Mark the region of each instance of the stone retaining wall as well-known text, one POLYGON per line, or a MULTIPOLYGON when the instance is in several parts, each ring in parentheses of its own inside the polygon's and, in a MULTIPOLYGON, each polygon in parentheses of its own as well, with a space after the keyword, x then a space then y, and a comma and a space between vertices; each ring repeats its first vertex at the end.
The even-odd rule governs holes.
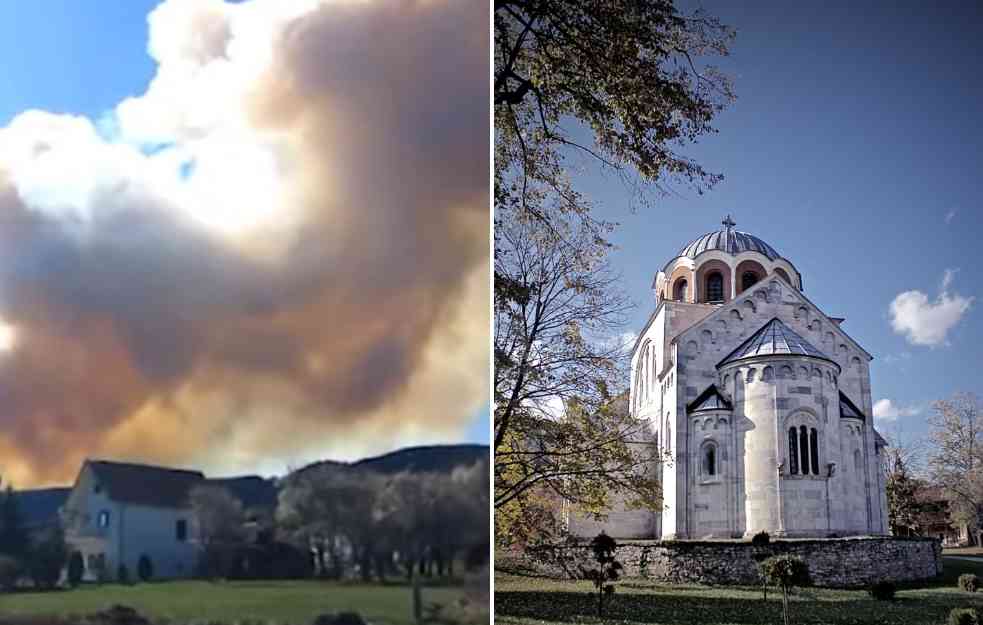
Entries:
MULTIPOLYGON (((617 559, 625 566, 623 577, 641 577, 671 583, 690 583, 714 585, 754 585, 760 583, 757 559, 773 555, 790 554, 800 556, 807 562, 813 582, 818 586, 844 588, 866 587, 877 581, 907 582, 931 579, 942 573, 941 544, 939 540, 927 538, 859 537, 855 538, 825 539, 773 540, 768 546, 756 547, 747 542, 725 541, 627 541, 618 544, 617 559)), ((547 573, 564 577, 578 577, 579 565, 592 562, 589 545, 581 544, 545 548, 536 558, 546 569, 547 573)))

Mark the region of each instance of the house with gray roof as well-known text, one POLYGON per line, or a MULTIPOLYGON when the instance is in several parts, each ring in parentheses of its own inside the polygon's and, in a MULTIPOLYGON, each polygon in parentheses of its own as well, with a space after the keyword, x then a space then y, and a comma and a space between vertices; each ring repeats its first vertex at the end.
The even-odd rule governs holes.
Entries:
POLYGON ((156 578, 182 578, 193 574, 200 550, 195 519, 189 500, 190 491, 198 485, 214 485, 222 487, 241 500, 245 509, 275 508, 276 488, 270 481, 254 476, 208 480, 202 472, 138 464, 87 459, 61 509, 67 542, 72 550, 81 552, 85 565, 84 580, 116 579, 120 565, 126 565, 131 575, 136 574, 139 559, 144 555, 150 558, 156 578))

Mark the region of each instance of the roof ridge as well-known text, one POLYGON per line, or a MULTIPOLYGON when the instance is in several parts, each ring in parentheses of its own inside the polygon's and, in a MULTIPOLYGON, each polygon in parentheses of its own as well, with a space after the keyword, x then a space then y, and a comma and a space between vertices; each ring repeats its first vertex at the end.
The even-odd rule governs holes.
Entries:
POLYGON ((98 459, 88 459, 87 462, 94 464, 108 465, 122 467, 128 467, 142 469, 149 469, 200 475, 204 476, 203 471, 196 469, 187 469, 164 466, 138 462, 128 462, 112 460, 98 459))

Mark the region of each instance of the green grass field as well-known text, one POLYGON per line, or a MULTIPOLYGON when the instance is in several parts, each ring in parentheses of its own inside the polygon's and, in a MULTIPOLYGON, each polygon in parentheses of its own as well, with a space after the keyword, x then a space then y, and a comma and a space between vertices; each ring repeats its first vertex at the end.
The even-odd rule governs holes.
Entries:
MULTIPOLYGON (((647 623, 669 625, 700 623, 739 625, 757 625, 782 622, 780 592, 770 591, 766 603, 759 588, 679 586, 662 585, 638 580, 627 580, 618 584, 604 619, 596 618, 596 597, 590 582, 573 582, 498 573, 495 578, 495 620, 496 624, 605 623, 647 623)), ((875 601, 864 591, 820 589, 812 588, 798 590, 791 601, 792 619, 795 624, 853 625, 870 624, 943 625, 951 609, 957 607, 975 607, 983 611, 983 592, 971 594, 958 590, 954 583, 959 574, 969 572, 983 576, 983 563, 944 558, 944 578, 921 587, 899 590, 894 602, 875 601)))
MULTIPOLYGON (((176 581, 123 586, 119 585, 85 586, 72 590, 41 592, 0 594, 0 616, 70 616, 91 614, 115 603, 130 605, 146 616, 174 621, 195 621, 216 620, 231 623, 247 619, 267 622, 307 625, 319 614, 327 612, 356 611, 372 623, 399 625, 413 623, 411 589, 406 585, 361 585, 314 581, 229 582, 176 581)), ((434 603, 448 604, 464 596, 464 589, 456 587, 423 587, 423 605, 434 603)))

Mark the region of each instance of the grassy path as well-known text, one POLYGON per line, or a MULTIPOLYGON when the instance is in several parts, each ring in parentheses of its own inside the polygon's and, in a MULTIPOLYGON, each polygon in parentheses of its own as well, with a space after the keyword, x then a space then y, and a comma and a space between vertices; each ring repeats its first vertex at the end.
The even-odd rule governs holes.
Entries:
MULTIPOLYGON (((147 616, 188 621, 220 620, 229 623, 248 619, 305 625, 311 622, 316 615, 327 612, 356 611, 375 624, 408 625, 412 623, 411 591, 408 586, 388 585, 342 584, 307 580, 301 581, 233 582, 176 581, 122 586, 118 585, 84 586, 77 589, 39 593, 22 593, 0 594, 0 615, 65 616, 91 614, 113 603, 120 603, 131 606, 147 616)), ((423 603, 449 603, 463 596, 463 590, 451 587, 423 589, 423 603)))
MULTIPOLYGON (((596 597, 589 582, 573 582, 496 573, 495 623, 519 625, 562 623, 646 623, 668 625, 707 623, 722 625, 757 625, 782 622, 780 594, 769 591, 768 601, 763 601, 761 589, 752 588, 687 586, 670 586, 635 580, 620 583, 604 619, 596 618, 596 597)), ((983 592, 974 594, 962 592, 954 586, 959 573, 974 572, 983 577, 983 563, 944 558, 944 578, 923 587, 900 590, 894 602, 875 601, 863 590, 804 589, 797 592, 792 601, 793 622, 801 624, 848 625, 879 624, 942 625, 953 607, 976 607, 983 612, 983 592)))

